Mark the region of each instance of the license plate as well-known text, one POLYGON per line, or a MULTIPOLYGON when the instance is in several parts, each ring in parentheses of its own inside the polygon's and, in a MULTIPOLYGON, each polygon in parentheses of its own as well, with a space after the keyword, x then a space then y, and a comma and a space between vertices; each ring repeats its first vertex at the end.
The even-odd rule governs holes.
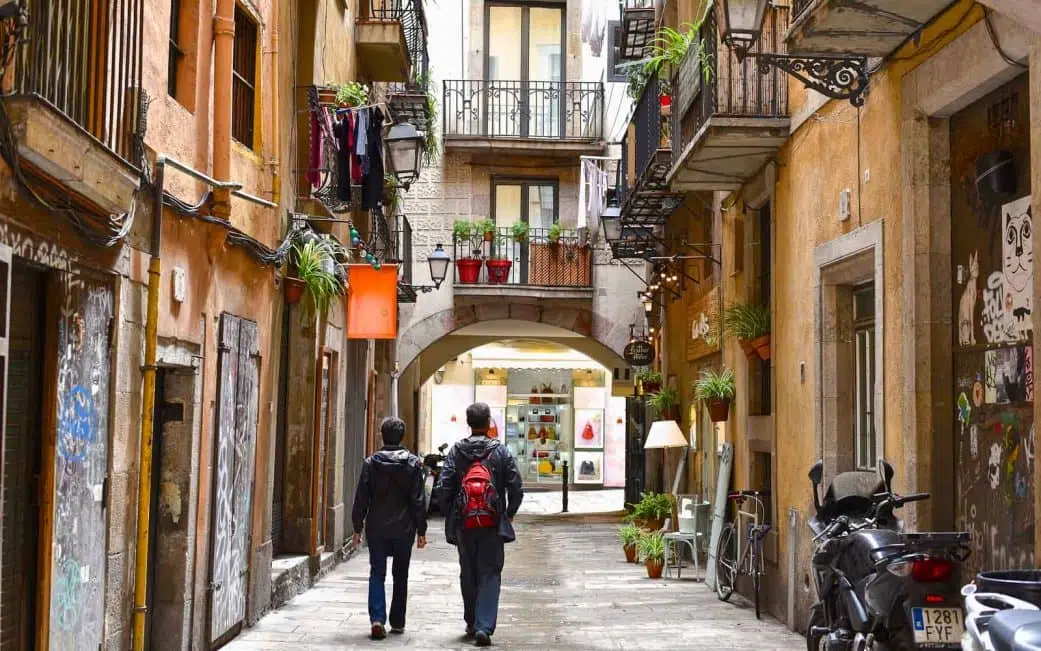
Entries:
POLYGON ((911 610, 914 635, 914 639, 917 644, 959 644, 964 631, 963 616, 961 608, 922 608, 916 607, 911 610))

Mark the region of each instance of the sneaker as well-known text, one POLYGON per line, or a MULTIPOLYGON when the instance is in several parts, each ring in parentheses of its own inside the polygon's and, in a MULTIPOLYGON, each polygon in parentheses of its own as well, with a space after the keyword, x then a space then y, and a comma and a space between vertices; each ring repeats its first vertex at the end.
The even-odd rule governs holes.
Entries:
POLYGON ((404 633, 404 628, 403 626, 399 627, 392 626, 390 630, 390 633, 396 635, 400 635, 404 633))
POLYGON ((466 630, 463 637, 464 640, 470 640, 474 639, 475 635, 475 631, 471 629, 466 629, 466 630))
POLYGON ((386 635, 386 631, 383 623, 379 622, 373 622, 371 628, 371 639, 376 640, 381 640, 385 639, 386 635))
POLYGON ((491 638, 489 634, 483 631, 478 631, 475 635, 476 640, 474 646, 481 647, 491 646, 491 638))

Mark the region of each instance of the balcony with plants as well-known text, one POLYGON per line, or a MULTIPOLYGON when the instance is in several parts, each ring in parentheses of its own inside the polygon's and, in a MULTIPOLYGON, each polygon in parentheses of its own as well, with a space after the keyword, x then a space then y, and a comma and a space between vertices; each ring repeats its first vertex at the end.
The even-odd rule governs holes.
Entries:
POLYGON ((19 169, 18 182, 33 186, 38 196, 57 181, 78 196, 54 197, 58 202, 75 205, 86 215, 95 216, 105 230, 109 216, 124 214, 129 210, 144 167, 144 143, 148 98, 142 86, 142 17, 144 0, 107 0, 104 12, 91 0, 23 0, 18 3, 5 3, 0 14, 0 57, 5 67, 2 88, 3 141, 0 148, 9 166, 19 169), (98 53, 109 53, 98 59, 98 53))
POLYGON ((667 47, 672 89, 673 165, 668 176, 671 188, 684 191, 732 191, 738 189, 771 159, 789 136, 788 77, 781 69, 771 67, 764 75, 754 57, 757 53, 785 54, 783 37, 788 25, 789 9, 782 5, 768 9, 761 35, 747 57, 741 57, 721 40, 716 11, 711 8, 699 25, 688 25, 686 32, 674 34, 667 47))
POLYGON ((935 17, 951 6, 950 0, 872 0, 868 2, 849 2, 845 0, 793 0, 791 10, 791 26, 785 39, 789 53, 800 55, 827 54, 846 56, 855 55, 870 57, 880 57, 888 55, 919 31, 935 17))
POLYGON ((531 228, 523 221, 505 227, 497 226, 489 218, 475 222, 457 221, 453 229, 453 259, 455 263, 455 296, 492 295, 513 295, 592 299, 593 285, 593 253, 591 245, 577 231, 562 228, 558 223, 546 228, 531 228))

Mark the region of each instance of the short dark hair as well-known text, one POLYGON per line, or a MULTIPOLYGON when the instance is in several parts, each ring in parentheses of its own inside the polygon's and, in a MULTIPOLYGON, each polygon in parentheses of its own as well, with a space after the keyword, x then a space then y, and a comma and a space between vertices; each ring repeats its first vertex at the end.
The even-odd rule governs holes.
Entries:
POLYGON ((380 429, 384 445, 399 445, 405 436, 405 424, 402 419, 395 417, 386 417, 381 423, 380 429))
POLYGON ((466 411, 466 420, 467 424, 474 433, 481 432, 486 432, 489 428, 491 419, 490 408, 486 403, 478 402, 470 405, 466 411))

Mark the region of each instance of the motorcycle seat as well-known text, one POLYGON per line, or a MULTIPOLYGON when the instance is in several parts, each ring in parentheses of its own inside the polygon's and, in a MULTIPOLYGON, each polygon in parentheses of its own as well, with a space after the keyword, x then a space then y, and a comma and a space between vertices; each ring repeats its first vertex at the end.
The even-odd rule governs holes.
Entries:
POLYGON ((990 620, 987 629, 995 651, 1041 651, 1041 611, 1015 609, 996 612, 990 620))

